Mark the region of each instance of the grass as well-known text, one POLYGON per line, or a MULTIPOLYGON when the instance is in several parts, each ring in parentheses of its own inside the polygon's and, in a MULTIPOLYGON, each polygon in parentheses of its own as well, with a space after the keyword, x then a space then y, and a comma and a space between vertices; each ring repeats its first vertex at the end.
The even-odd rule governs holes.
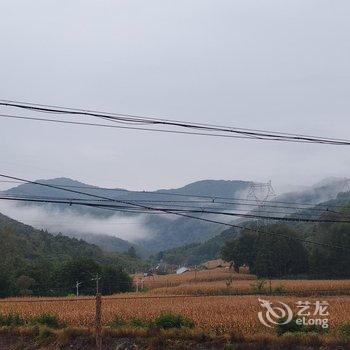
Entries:
POLYGON ((328 332, 328 328, 324 328, 320 325, 304 325, 296 323, 297 317, 294 317, 290 322, 286 323, 285 324, 286 318, 281 318, 275 328, 276 330, 276 334, 280 336, 286 333, 315 333, 320 334, 328 332))
MULTIPOLYGON (((103 343, 104 349, 128 348, 149 349, 165 348, 171 350, 196 348, 207 349, 238 349, 242 350, 261 349, 297 349, 304 350, 346 348, 350 342, 337 338, 311 333, 286 333, 281 336, 271 335, 259 335, 245 336, 233 334, 226 336, 219 336, 208 333, 204 333, 200 330, 187 328, 159 329, 148 330, 122 327, 118 329, 103 328, 103 343)), ((7 348, 20 349, 37 347, 66 349, 85 350, 95 350, 94 334, 92 329, 84 328, 77 328, 53 329, 32 327, 20 328, 0 328, 0 344, 7 344, 7 348)))
POLYGON ((194 328, 195 324, 193 320, 180 314, 176 314, 169 312, 160 315, 155 319, 154 323, 157 327, 165 329, 178 328, 182 328, 186 327, 189 328, 194 328))
POLYGON ((45 326, 49 328, 60 328, 62 325, 59 320, 57 315, 46 313, 44 313, 34 317, 29 322, 33 325, 45 326))
POLYGON ((165 312, 158 316, 154 320, 143 318, 133 317, 128 321, 124 319, 117 315, 109 325, 112 328, 116 328, 129 327, 139 329, 150 329, 155 327, 161 329, 186 328, 194 328, 195 324, 193 320, 180 314, 173 313, 169 312, 165 312))
POLYGON ((16 313, 9 313, 7 314, 0 314, 0 327, 16 327, 21 326, 25 324, 25 321, 21 315, 16 313))
POLYGON ((347 341, 350 343, 350 320, 339 325, 336 331, 336 333, 342 340, 347 341))

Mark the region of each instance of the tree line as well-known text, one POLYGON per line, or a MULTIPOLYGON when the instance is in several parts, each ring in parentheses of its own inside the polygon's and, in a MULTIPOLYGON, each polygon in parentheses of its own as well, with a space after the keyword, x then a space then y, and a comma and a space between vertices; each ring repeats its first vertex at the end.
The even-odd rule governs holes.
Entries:
POLYGON ((91 259, 85 258, 77 258, 60 263, 43 260, 28 264, 17 271, 11 271, 10 269, 0 268, 0 297, 19 296, 65 296, 76 293, 76 282, 80 282, 79 291, 81 295, 91 295, 96 293, 96 275, 100 276, 99 285, 99 291, 105 295, 130 291, 132 288, 132 281, 129 275, 121 268, 111 265, 98 263, 91 259))
MULTIPOLYGON (((350 249, 350 234, 350 224, 344 223, 322 223, 313 225, 299 225, 295 226, 282 224, 266 225, 257 230, 243 230, 237 239, 226 242, 221 251, 222 257, 228 261, 234 261, 236 265, 248 264, 251 272, 259 277, 271 278, 292 277, 323 278, 350 278, 350 249), (318 242, 329 246, 313 245, 294 239, 296 238, 318 242), (336 246, 344 249, 330 248, 336 246)), ((326 217, 335 217, 330 214, 326 217)))

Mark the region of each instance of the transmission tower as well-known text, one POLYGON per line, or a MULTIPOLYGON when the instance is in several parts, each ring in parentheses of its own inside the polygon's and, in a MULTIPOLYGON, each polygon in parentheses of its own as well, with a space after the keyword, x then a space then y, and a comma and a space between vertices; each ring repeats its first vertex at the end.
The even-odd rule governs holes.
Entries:
MULTIPOLYGON (((259 216, 261 210, 267 202, 276 197, 276 193, 272 185, 272 184, 271 180, 266 183, 251 183, 246 197, 247 200, 255 202, 256 206, 255 212, 256 211, 259 216)), ((256 221, 257 229, 259 228, 259 223, 262 221, 258 218, 256 221)))
POLYGON ((342 192, 350 192, 350 179, 346 179, 344 183, 343 189, 342 192))

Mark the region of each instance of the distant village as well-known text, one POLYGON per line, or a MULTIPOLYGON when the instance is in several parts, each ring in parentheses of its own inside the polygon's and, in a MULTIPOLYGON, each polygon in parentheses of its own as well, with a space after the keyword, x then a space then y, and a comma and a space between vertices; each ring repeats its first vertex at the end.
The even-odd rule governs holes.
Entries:
POLYGON ((181 266, 169 264, 162 262, 159 263, 144 273, 144 277, 148 277, 156 275, 160 275, 175 274, 179 275, 184 274, 191 271, 202 270, 211 270, 220 269, 224 268, 236 273, 245 274, 250 274, 248 265, 239 266, 235 265, 234 261, 227 262, 222 259, 216 259, 214 260, 210 260, 201 264, 197 266, 181 266))

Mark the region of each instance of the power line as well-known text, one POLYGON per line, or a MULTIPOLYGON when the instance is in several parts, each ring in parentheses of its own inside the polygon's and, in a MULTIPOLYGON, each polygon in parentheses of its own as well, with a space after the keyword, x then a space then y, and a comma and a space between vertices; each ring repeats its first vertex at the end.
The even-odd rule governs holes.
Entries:
MULTIPOLYGON (((246 129, 242 128, 200 123, 196 123, 184 121, 156 118, 152 118, 127 114, 98 112, 86 110, 52 106, 21 102, 4 100, 0 100, 0 105, 10 107, 45 113, 65 114, 83 116, 89 116, 104 119, 116 123, 140 125, 146 125, 177 128, 185 128, 186 132, 181 132, 178 130, 160 129, 138 128, 139 130, 150 131, 183 133, 190 133, 186 130, 192 129, 198 131, 191 134, 201 134, 209 137, 209 135, 223 137, 231 136, 247 139, 291 142, 304 143, 312 143, 332 145, 350 145, 350 140, 313 136, 308 135, 287 133, 255 129, 246 129), (223 134, 217 134, 218 132, 223 134)), ((69 123, 85 125, 91 125, 109 127, 115 127, 115 125, 100 124, 80 122, 66 121, 54 119, 25 117, 9 115, 2 115, 2 117, 6 117, 22 119, 41 120, 41 121, 69 123)), ((120 128, 134 128, 136 127, 118 126, 120 128)))
MULTIPOLYGON (((302 222, 323 223, 350 223, 350 221, 343 220, 325 219, 317 219, 297 217, 285 217, 267 216, 256 214, 251 214, 232 212, 222 212, 213 210, 203 209, 193 209, 165 208, 155 207, 157 208, 150 208, 149 211, 154 211, 156 212, 164 210, 169 211, 169 210, 173 213, 186 213, 209 214, 238 217, 255 219, 255 218, 272 220, 281 221, 302 222)), ((77 205, 89 206, 90 207, 102 209, 103 208, 116 209, 121 212, 124 209, 135 209, 135 212, 139 212, 132 206, 118 206, 107 204, 101 204, 82 202, 77 201, 57 200, 32 199, 28 198, 11 197, 0 197, 3 200, 22 201, 26 202, 47 203, 77 205)), ((148 213, 148 210, 143 209, 141 213, 148 213)), ((267 212, 265 213, 275 213, 273 212, 267 212)))
POLYGON ((337 249, 341 250, 350 251, 350 247, 335 245, 319 242, 309 240, 296 237, 292 237, 281 233, 275 232, 258 230, 243 226, 222 222, 221 221, 204 218, 200 218, 195 216, 182 213, 178 213, 167 209, 160 209, 133 203, 129 203, 128 201, 117 200, 102 196, 95 195, 75 190, 69 189, 59 188, 61 187, 45 184, 7 175, 3 174, 0 174, 1 177, 13 180, 16 180, 41 186, 54 188, 65 191, 75 193, 81 194, 101 199, 109 199, 114 202, 126 204, 145 209, 159 211, 179 216, 203 221, 213 223, 229 226, 233 228, 237 228, 243 230, 248 230, 259 233, 272 235, 285 238, 289 240, 299 241, 304 243, 316 245, 333 249, 337 249))
MULTIPOLYGON (((305 210, 318 213, 316 214, 328 213, 332 213, 344 216, 343 213, 327 209, 307 208, 265 205, 263 206, 256 204, 226 203, 229 204, 222 207, 215 206, 223 203, 219 202, 215 202, 214 205, 209 206, 201 205, 191 205, 194 204, 214 204, 210 202, 190 201, 188 205, 188 201, 174 201, 140 200, 127 200, 131 203, 149 203, 161 205, 166 209, 170 209, 176 207, 174 210, 179 208, 184 209, 196 209, 200 212, 216 209, 215 210, 229 211, 230 205, 233 206, 235 211, 243 212, 247 212, 247 210, 256 211, 255 207, 258 207, 258 213, 262 213, 290 215, 294 214, 299 210, 305 210), (292 209, 292 212, 267 210, 260 210, 267 208, 288 209, 292 209), (244 209, 234 208, 237 206, 243 206, 254 207, 249 209, 244 209), (173 204, 179 202, 184 204, 173 204)), ((79 198, 58 197, 46 196, 41 196, 19 195, 15 196, 4 194, 0 199, 5 199, 23 201, 27 198, 29 202, 37 200, 38 203, 69 204, 84 204, 83 202, 90 202, 89 205, 92 204, 91 199, 79 198)), ((111 200, 101 200, 93 200, 93 204, 111 202, 111 200)), ((299 215, 310 216, 310 214, 299 213, 299 215)))
POLYGON ((188 132, 172 130, 165 130, 150 128, 146 128, 121 126, 105 124, 94 123, 82 122, 62 120, 58 119, 40 118, 21 116, 12 115, 6 114, 0 114, 0 118, 8 118, 24 120, 39 121, 66 124, 78 125, 89 126, 99 127, 112 128, 143 131, 160 132, 164 133, 183 134, 191 135, 206 136, 220 137, 231 138, 237 138, 241 139, 246 137, 241 137, 232 135, 216 134, 205 133, 193 132, 188 132))
MULTIPOLYGON (((102 114, 110 116, 123 116, 135 118, 141 118, 149 120, 160 120, 172 122, 185 123, 187 121, 179 120, 163 119, 151 117, 143 116, 141 117, 136 115, 130 114, 120 113, 106 112, 102 112, 94 110, 73 108, 69 107, 65 107, 54 105, 40 104, 28 102, 9 100, 0 100, 0 106, 1 102, 8 106, 17 104, 30 106, 34 110, 38 110, 38 107, 41 108, 43 107, 69 111, 91 113, 100 115, 102 114)), ((204 123, 193 123, 187 122, 189 124, 205 126, 218 127, 224 128, 225 126, 221 125, 204 123)), ((259 129, 235 128, 244 131, 252 131, 267 132, 272 133, 272 131, 268 131, 259 129)), ((301 134, 288 133, 288 135, 298 136, 301 134)), ((286 133, 278 132, 274 132, 277 134, 285 135, 286 133)), ((303 135, 309 137, 314 137, 309 135, 303 135)), ((339 138, 338 141, 345 141, 339 138)), ((54 113, 49 111, 46 113, 54 113)))
MULTIPOLYGON (((148 191, 132 191, 124 189, 103 188, 86 185, 87 186, 71 185, 64 185, 52 183, 53 186, 58 186, 62 188, 74 188, 91 190, 110 191, 124 192, 129 195, 136 194, 140 194, 158 196, 171 196, 192 198, 196 198, 207 199, 208 203, 235 204, 247 206, 256 206, 256 200, 247 198, 229 197, 224 196, 212 195, 185 194, 176 192, 148 191), (231 202, 223 202, 222 200, 227 201, 231 202), (233 203, 237 201, 240 203, 233 203)), ((264 206, 272 207, 271 203, 272 204, 287 204, 298 206, 300 206, 295 209, 307 210, 311 210, 308 206, 314 207, 337 208, 342 208, 342 205, 327 204, 307 203, 284 201, 273 200, 266 203, 264 206)), ((0 180, 0 182, 8 183, 12 183, 23 184, 23 181, 8 181, 0 180)), ((151 202, 151 200, 144 200, 144 202, 151 202)), ((135 201, 137 200, 130 199, 130 201, 135 201)), ((172 200, 168 202, 176 202, 172 200)), ((112 201, 113 199, 107 199, 112 201)), ((282 206, 277 206, 283 208, 282 206)))
MULTIPOLYGON (((343 214, 341 213, 328 210, 328 206, 326 209, 320 208, 308 208, 292 206, 282 206, 266 204, 262 205, 253 203, 242 203, 238 201, 234 202, 211 201, 207 201, 175 200, 153 200, 131 199, 127 200, 133 203, 149 203, 166 206, 172 205, 173 206, 185 208, 210 209, 214 207, 217 209, 226 210, 231 207, 253 207, 252 209, 240 209, 236 208, 234 209, 240 211, 255 210, 254 207, 263 208, 289 209, 293 209, 293 213, 299 210, 303 210, 321 212, 331 212, 339 214, 343 214), (219 207, 216 205, 221 205, 222 203, 223 207, 219 207), (211 206, 204 206, 209 205, 211 206)), ((62 197, 46 196, 24 195, 20 194, 16 196, 9 194, 4 193, 2 197, 15 198, 27 198, 31 199, 54 200, 79 201, 91 201, 91 199, 82 198, 74 197, 62 197)), ((99 199, 92 202, 100 202, 105 203, 110 202, 110 200, 105 200, 99 199)), ((274 213, 285 213, 284 211, 274 213)), ((267 212, 272 212, 270 211, 264 211, 267 212)))

